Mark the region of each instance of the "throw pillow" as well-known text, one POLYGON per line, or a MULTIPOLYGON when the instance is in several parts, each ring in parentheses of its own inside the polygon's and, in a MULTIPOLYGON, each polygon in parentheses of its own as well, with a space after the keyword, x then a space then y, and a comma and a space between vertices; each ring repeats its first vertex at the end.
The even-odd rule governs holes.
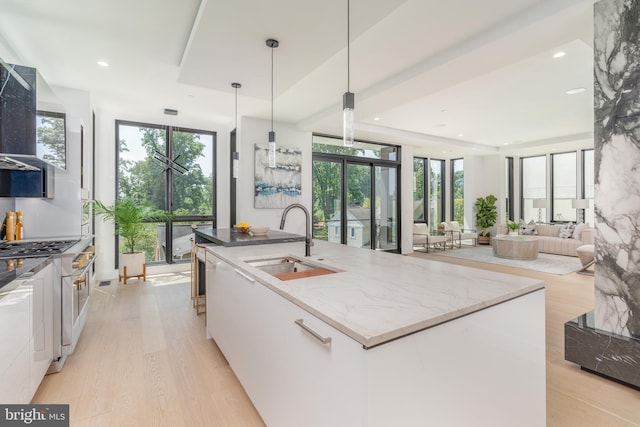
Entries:
POLYGON ((573 237, 573 233, 575 226, 573 223, 570 222, 565 224, 561 227, 559 234, 559 237, 564 239, 573 237))
POLYGON ((520 233, 518 234, 525 235, 538 235, 535 222, 532 220, 527 224, 525 224, 521 226, 520 233))
POLYGON ((577 240, 581 240, 583 229, 587 226, 582 222, 575 226, 572 236, 572 238, 573 238, 577 240))

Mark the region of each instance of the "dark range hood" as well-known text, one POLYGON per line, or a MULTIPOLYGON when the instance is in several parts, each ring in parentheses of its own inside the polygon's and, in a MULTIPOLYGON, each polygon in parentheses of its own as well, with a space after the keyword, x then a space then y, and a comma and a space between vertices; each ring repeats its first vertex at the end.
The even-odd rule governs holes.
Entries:
POLYGON ((30 67, 8 64, 0 59, 0 197, 24 197, 53 198, 55 168, 37 157, 36 110, 36 92, 37 70, 30 67))

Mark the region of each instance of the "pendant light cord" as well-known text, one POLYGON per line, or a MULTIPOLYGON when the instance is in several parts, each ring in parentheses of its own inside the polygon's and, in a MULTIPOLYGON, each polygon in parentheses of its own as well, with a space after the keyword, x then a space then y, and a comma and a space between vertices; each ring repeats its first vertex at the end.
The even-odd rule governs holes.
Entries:
POLYGON ((235 128, 237 131, 237 94, 238 88, 239 87, 235 86, 235 128))
POLYGON ((273 54, 274 56, 273 49, 274 51, 273 46, 271 49, 271 130, 273 133, 273 90, 274 84, 273 86, 274 76, 274 59, 273 54))
POLYGON ((350 92, 350 0, 347 0, 347 92, 350 92))

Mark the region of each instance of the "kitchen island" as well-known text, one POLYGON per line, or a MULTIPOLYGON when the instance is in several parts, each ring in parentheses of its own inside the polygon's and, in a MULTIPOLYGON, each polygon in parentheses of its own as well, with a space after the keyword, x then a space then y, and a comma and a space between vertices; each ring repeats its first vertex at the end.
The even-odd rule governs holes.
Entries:
POLYGON ((432 425, 545 426, 545 386, 544 285, 538 280, 316 241, 310 258, 301 257, 304 246, 299 243, 243 247, 207 247, 207 334, 214 338, 267 425, 344 426, 432 425), (283 281, 256 267, 255 260, 280 258, 308 261, 334 273, 283 281))

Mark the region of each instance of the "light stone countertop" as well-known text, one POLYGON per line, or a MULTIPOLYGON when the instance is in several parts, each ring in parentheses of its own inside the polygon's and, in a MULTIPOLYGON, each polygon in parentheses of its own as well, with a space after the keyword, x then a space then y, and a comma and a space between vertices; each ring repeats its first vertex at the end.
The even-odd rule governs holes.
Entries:
POLYGON ((534 279, 449 264, 445 263, 314 240, 311 257, 304 258, 304 243, 291 243, 238 247, 207 246, 207 250, 242 271, 255 278, 257 283, 261 283, 368 348, 394 339, 465 315, 543 288, 544 282, 534 279), (282 281, 242 261, 246 260, 290 255, 302 260, 306 259, 340 272, 331 274, 287 281, 282 281))

